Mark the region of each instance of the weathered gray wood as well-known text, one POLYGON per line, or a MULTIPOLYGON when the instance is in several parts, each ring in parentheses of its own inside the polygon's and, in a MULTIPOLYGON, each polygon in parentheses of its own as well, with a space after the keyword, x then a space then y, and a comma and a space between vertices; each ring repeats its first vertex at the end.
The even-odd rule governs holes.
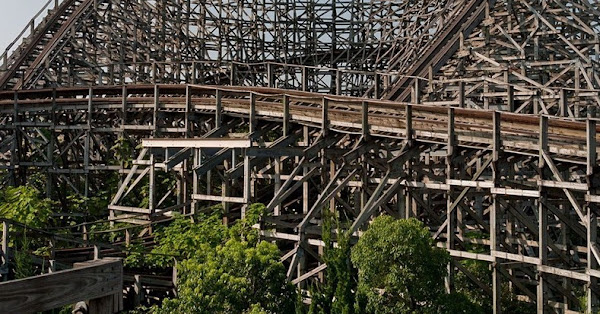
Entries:
MULTIPOLYGON (((544 203, 546 202, 546 192, 540 185, 539 189, 538 208, 538 238, 539 250, 538 255, 542 265, 547 264, 548 254, 547 246, 548 242, 548 219, 547 208, 544 203)), ((539 170, 540 180, 544 180, 544 170, 545 160, 544 155, 548 145, 548 118, 544 116, 540 118, 540 122, 539 155, 539 170)), ((543 273, 539 272, 537 275, 537 287, 536 300, 538 313, 544 313, 548 306, 547 301, 548 301, 547 288, 548 284, 543 273)))
POLYGON ((0 274, 2 277, 2 281, 8 281, 8 262, 9 262, 8 258, 9 254, 8 255, 9 246, 8 248, 9 240, 9 225, 7 221, 2 221, 2 242, 0 256, 0 274))
MULTIPOLYGON (((50 310, 66 305, 76 303, 82 300, 91 300, 116 295, 122 296, 123 275, 122 270, 122 263, 120 259, 104 259, 75 265, 78 268, 23 279, 0 283, 0 313, 31 313, 50 310)), ((110 302, 110 311, 104 313, 116 313, 122 309, 122 300, 116 311, 114 305, 110 302)))
MULTIPOLYGON (((493 147, 491 163, 492 171, 492 180, 494 187, 498 184, 499 178, 499 164, 500 152, 502 147, 501 136, 501 113, 496 111, 493 117, 493 147)), ((500 215, 501 206, 496 195, 492 195, 492 209, 490 213, 490 251, 496 251, 500 249, 498 236, 499 226, 498 219, 500 215)), ((496 257, 494 257, 492 268, 492 310, 494 314, 501 314, 501 279, 500 272, 498 268, 502 267, 496 257)), ((510 105, 512 96, 509 95, 509 107, 510 105)), ((509 90, 513 87, 509 86, 509 90)))

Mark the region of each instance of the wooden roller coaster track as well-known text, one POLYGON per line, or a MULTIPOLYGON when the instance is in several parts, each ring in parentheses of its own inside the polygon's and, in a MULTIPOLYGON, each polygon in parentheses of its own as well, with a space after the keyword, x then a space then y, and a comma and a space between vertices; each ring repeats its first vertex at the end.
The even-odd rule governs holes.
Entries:
MULTIPOLYGON (((458 259, 465 258, 494 263, 494 269, 511 281, 518 282, 531 271, 542 274, 533 288, 551 290, 559 279, 592 282, 600 275, 594 263, 598 257, 594 230, 599 226, 594 209, 600 198, 596 185, 598 127, 595 118, 573 119, 405 103, 258 87, 183 85, 132 85, 0 92, 0 116, 5 122, 2 128, 2 165, 10 182, 24 181, 33 170, 47 173, 50 197, 61 191, 52 187, 69 186, 79 193, 92 196, 102 172, 118 171, 123 175, 121 185, 109 207, 112 219, 137 224, 145 224, 175 211, 192 213, 206 204, 222 203, 230 219, 244 215, 246 203, 264 202, 273 213, 262 235, 294 244, 288 255, 290 280, 299 284, 322 271, 326 266, 300 252, 303 247, 322 246, 317 218, 326 206, 346 213, 352 231, 359 232, 369 218, 381 210, 399 217, 418 217, 428 222, 434 237, 458 259), (108 140, 125 135, 131 141, 144 146, 130 168, 109 163, 108 140), (145 178, 150 182, 150 203, 146 209, 128 203, 127 194, 139 193, 145 178), (158 172, 178 173, 177 188, 161 190, 153 186, 158 172), (466 230, 479 230, 490 237, 483 240, 466 237, 466 230), (487 252, 474 254, 466 250, 466 243, 483 245, 487 252), (565 243, 557 233, 567 232, 580 240, 565 243), (215 172, 220 172, 220 184, 215 183, 215 172), (529 254, 515 254, 517 246, 529 254), (311 196, 312 189, 320 192, 311 196), (26 155, 18 152, 36 152, 26 155)), ((517 289, 524 298, 559 307, 566 302, 546 293, 534 293, 526 284, 517 289)))
MULTIPOLYGON (((111 191, 108 222, 127 222, 144 229, 144 238, 156 223, 170 218, 176 212, 191 214, 220 203, 227 221, 243 217, 250 203, 263 202, 271 215, 256 226, 265 238, 279 240, 289 280, 303 288, 328 266, 322 263, 321 214, 326 209, 338 212, 346 228, 358 237, 372 217, 384 212, 399 218, 415 217, 424 222, 438 244, 453 255, 447 289, 452 291, 454 276, 462 276, 491 297, 495 314, 500 312, 501 287, 508 286, 520 299, 537 303, 538 312, 583 310, 575 290, 586 296, 586 310, 597 311, 600 252, 597 238, 599 201, 597 108, 600 104, 600 9, 597 1, 490 1, 466 0, 381 2, 340 0, 328 3, 316 0, 247 2, 216 2, 197 0, 124 1, 110 0, 50 0, 0 58, 0 175, 2 185, 45 181, 46 195, 67 208, 71 194, 100 198, 99 191, 111 191), (490 264, 491 282, 468 271, 460 261, 467 259, 490 264), (108 178, 118 178, 118 187, 110 186, 108 178), (148 202, 139 202, 139 195, 147 195, 148 202), (49 7, 48 15, 36 22, 49 7)), ((0 273, 5 274, 8 245, 4 235, 0 273)), ((93 249, 85 246, 64 254, 90 255, 93 249)), ((55 213, 68 218, 71 213, 55 213)))

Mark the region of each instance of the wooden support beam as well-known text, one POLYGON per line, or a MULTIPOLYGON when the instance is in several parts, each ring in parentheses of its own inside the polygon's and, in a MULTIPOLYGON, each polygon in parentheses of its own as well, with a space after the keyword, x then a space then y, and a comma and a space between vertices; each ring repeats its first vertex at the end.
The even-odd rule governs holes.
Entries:
POLYGON ((253 92, 251 92, 250 94, 250 98, 249 119, 249 134, 254 134, 255 131, 257 131, 257 127, 256 106, 256 99, 257 95, 253 92))
MULTIPOLYGON (((593 270, 597 269, 600 262, 600 255, 597 249, 597 240, 598 226, 597 213, 598 207, 596 203, 588 202, 586 207, 587 211, 586 219, 585 223, 587 231, 587 269, 593 270)), ((587 161, 586 170, 587 179, 589 184, 587 196, 598 191, 595 181, 597 163, 596 120, 591 119, 587 119, 586 130, 587 161)), ((598 278, 591 276, 586 286, 586 312, 593 313, 598 311, 600 306, 598 292, 593 288, 598 286, 598 278)))
POLYGON ((320 194, 317 200, 298 226, 299 233, 303 233, 308 223, 326 204, 330 200, 342 189, 343 189, 354 176, 359 169, 352 170, 338 185, 338 181, 343 173, 347 170, 344 164, 338 170, 332 177, 327 185, 320 194))
POLYGON ((461 108, 465 108, 465 85, 463 81, 460 81, 458 84, 458 107, 461 108))
POLYGON ((509 84, 507 87, 507 110, 510 112, 515 112, 515 103, 514 90, 514 86, 509 84))
POLYGON ((2 281, 8 281, 8 274, 9 268, 8 270, 9 260, 9 225, 7 221, 2 221, 2 242, 0 256, 1 261, 0 266, 0 274, 2 277, 2 281))
MULTIPOLYGON (((540 185, 538 189, 539 194, 538 203, 538 238, 539 250, 538 255, 541 265, 547 265, 548 259, 548 252, 547 248, 548 240, 548 217, 547 208, 544 203, 546 202, 546 190, 540 185)), ((539 179, 544 181, 544 161, 545 163, 544 153, 548 148, 548 116, 540 116, 539 141, 539 167, 539 179)), ((536 301, 538 313, 544 313, 548 307, 547 283, 545 279, 546 275, 541 272, 538 272, 537 277, 537 286, 536 301)))
POLYGON ((322 110, 321 118, 322 122, 321 127, 323 136, 326 136, 328 132, 329 126, 329 101, 327 98, 323 97, 321 105, 322 105, 321 111, 322 110))
MULTIPOLYGON (((453 186, 450 186, 446 193, 446 201, 447 205, 446 222, 446 249, 451 250, 455 249, 457 221, 457 214, 455 209, 459 203, 458 199, 453 205, 453 186)), ((455 165, 454 164, 454 157, 456 146, 455 123, 455 112, 453 107, 449 107, 448 110, 447 134, 448 138, 446 161, 446 180, 449 181, 453 179, 455 165)), ((448 293, 452 293, 454 289, 454 267, 451 261, 447 264, 448 272, 445 282, 446 292, 448 293)))
POLYGON ((562 88, 560 89, 559 100, 559 115, 563 117, 567 117, 569 112, 568 108, 568 104, 567 99, 566 89, 562 88))
POLYGON ((215 128, 219 128, 222 124, 222 116, 223 112, 222 99, 222 91, 218 88, 215 92, 215 128))
POLYGON ((293 280, 292 279, 292 284, 296 285, 297 284, 321 272, 327 268, 327 264, 325 264, 323 263, 314 269, 304 274, 293 280))
MULTIPOLYGON (((497 186, 499 179, 499 163, 502 146, 501 135, 501 113, 495 110, 493 117, 493 139, 491 164, 492 172, 492 180, 494 187, 497 186)), ((499 218, 501 215, 501 206, 499 203, 498 196, 494 194, 492 196, 492 208, 490 212, 490 251, 496 251, 500 250, 499 241, 499 235, 500 231, 499 218)), ((501 267, 498 260, 495 256, 492 265, 492 310, 494 314, 501 314, 501 278, 498 267, 501 267)))
POLYGON ((369 104, 367 101, 363 101, 362 104, 362 110, 361 108, 362 116, 362 122, 361 120, 362 128, 362 135, 365 140, 366 140, 370 137, 369 122, 368 118, 369 116, 369 104))
POLYGON ((290 129, 290 99, 288 95, 283 95, 282 103, 283 105, 283 135, 284 137, 289 135, 290 129))
POLYGON ((247 148, 251 146, 251 140, 247 138, 191 138, 187 139, 183 138, 176 139, 166 138, 153 138, 151 139, 142 139, 142 146, 145 148, 247 148))

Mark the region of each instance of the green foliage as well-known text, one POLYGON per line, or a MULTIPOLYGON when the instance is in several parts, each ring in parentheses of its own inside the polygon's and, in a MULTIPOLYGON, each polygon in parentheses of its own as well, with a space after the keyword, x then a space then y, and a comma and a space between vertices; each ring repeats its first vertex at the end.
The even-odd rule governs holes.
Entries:
MULTIPOLYGON (((483 293, 478 285, 461 271, 455 274, 455 285, 456 291, 465 296, 470 302, 475 304, 486 312, 492 312, 492 296, 487 293, 483 293)), ((529 303, 517 300, 513 293, 510 290, 507 282, 502 282, 501 287, 501 307, 503 312, 517 314, 536 313, 536 307, 529 303)), ((480 282, 487 286, 491 286, 492 282, 492 278, 489 263, 482 261, 465 259, 459 262, 465 269, 480 282)), ((469 243, 465 240, 467 251, 474 253, 486 253, 488 249, 485 245, 469 243)), ((490 235, 479 232, 467 232, 464 236, 473 239, 488 239, 490 235)))
POLYGON ((120 136, 115 142, 113 146, 109 149, 113 152, 114 160, 118 163, 123 164, 124 168, 128 168, 131 166, 133 159, 132 155, 133 151, 131 143, 129 140, 122 136, 120 136))
POLYGON ((124 259, 123 258, 123 263, 124 267, 131 268, 136 268, 141 267, 147 265, 146 248, 141 244, 131 244, 126 247, 125 251, 126 255, 124 259))
POLYGON ((434 312, 441 314, 458 314, 462 313, 467 314, 482 314, 486 312, 483 309, 483 308, 472 302, 469 297, 464 294, 460 293, 453 293, 449 294, 444 294, 440 295, 437 301, 437 308, 434 312))
POLYGON ((178 269, 181 275, 178 289, 180 298, 165 301, 161 309, 157 313, 191 312, 196 313, 242 313, 246 311, 253 313, 289 313, 294 311, 294 288, 286 282, 286 276, 284 267, 279 261, 280 252, 274 244, 263 241, 258 242, 256 246, 252 246, 247 242, 231 239, 224 245, 219 245, 215 249, 206 251, 202 259, 193 258, 183 261, 178 269))
POLYGON ((416 313, 439 312, 439 303, 443 295, 444 279, 447 273, 446 266, 449 261, 449 255, 446 251, 435 247, 429 232, 422 223, 415 219, 396 220, 388 216, 382 216, 375 219, 370 227, 363 235, 353 249, 351 257, 354 264, 358 269, 359 279, 359 293, 363 295, 359 298, 368 313, 416 313))
POLYGON ((313 286, 311 290, 312 303, 309 309, 309 313, 333 313, 350 314, 354 313, 355 298, 353 293, 356 289, 356 272, 350 260, 350 236, 342 230, 338 219, 335 220, 337 231, 337 247, 333 246, 332 234, 334 219, 330 211, 324 210, 322 219, 323 223, 322 232, 325 244, 323 260, 328 266, 325 272, 325 282, 320 286, 313 286))
MULTIPOLYGON (((157 191, 168 191, 174 189, 177 181, 175 173, 167 172, 157 172, 155 179, 155 185, 154 189, 157 191)), ((135 195, 138 197, 131 197, 133 202, 132 205, 143 208, 149 208, 149 201, 150 183, 148 178, 146 178, 142 181, 143 183, 142 187, 139 191, 139 195, 135 195), (134 203, 138 200, 138 204, 134 203)), ((167 207, 175 205, 174 198, 169 198, 163 202, 161 206, 167 207)))
POLYGON ((52 212, 51 208, 52 202, 41 197, 39 191, 32 187, 28 186, 21 186, 17 187, 7 187, 0 192, 0 217, 8 218, 27 225, 31 227, 40 228, 46 227, 52 212))
POLYGON ((170 225, 157 231, 155 238, 157 245, 153 250, 154 255, 149 256, 152 264, 161 267, 172 266, 173 262, 172 256, 178 256, 181 260, 193 258, 201 258, 205 253, 226 242, 228 235, 228 228, 222 224, 222 218, 219 212, 215 212, 211 214, 201 214, 197 216, 198 223, 192 222, 189 218, 181 217, 176 218, 170 225))
POLYGON ((24 237, 19 244, 15 244, 14 257, 14 273, 15 279, 20 279, 30 277, 35 275, 32 256, 31 257, 30 252, 31 241, 24 237))
MULTIPOLYGON (((123 232, 114 232, 111 230, 114 230, 127 227, 131 227, 132 225, 128 223, 115 223, 111 226, 111 222, 99 222, 99 223, 88 224, 89 240, 99 242, 111 243, 117 241, 118 237, 123 235, 123 232)), ((133 233, 140 232, 144 227, 138 227, 136 228, 129 228, 130 232, 133 233)))
MULTIPOLYGON (((198 215, 195 224, 189 218, 179 217, 168 226, 158 231, 156 237, 158 244, 146 261, 134 257, 127 257, 126 262, 131 264, 142 263, 151 263, 158 266, 172 265, 172 255, 177 256, 179 277, 178 298, 165 300, 160 308, 156 307, 152 310, 157 313, 287 313, 294 312, 296 293, 294 287, 287 282, 285 267, 279 262, 280 252, 275 244, 259 240, 257 231, 251 227, 259 221, 264 209, 264 204, 255 204, 248 208, 246 218, 238 221, 231 227, 223 226, 220 212, 198 215)), ((131 252, 143 250, 139 247, 131 246, 131 252)))
POLYGON ((536 305, 535 303, 530 303, 518 300, 511 293, 507 297, 502 299, 502 311, 507 313, 516 314, 532 314, 537 312, 536 305))
POLYGON ((257 304, 253 304, 250 309, 244 312, 246 314, 268 314, 268 312, 264 310, 261 306, 257 304))
MULTIPOLYGON (((52 202, 41 197, 39 191, 33 187, 29 186, 21 186, 17 187, 7 187, 0 192, 0 217, 7 218, 34 228, 45 228, 50 220, 52 209, 52 202)), ((47 255, 48 248, 42 246, 40 242, 27 237, 27 229, 16 226, 11 226, 11 232, 18 233, 22 232, 22 236, 12 237, 10 244, 13 248, 14 257, 12 261, 12 267, 15 278, 19 279, 29 277, 35 275, 36 271, 33 261, 32 254, 43 256, 47 255)))

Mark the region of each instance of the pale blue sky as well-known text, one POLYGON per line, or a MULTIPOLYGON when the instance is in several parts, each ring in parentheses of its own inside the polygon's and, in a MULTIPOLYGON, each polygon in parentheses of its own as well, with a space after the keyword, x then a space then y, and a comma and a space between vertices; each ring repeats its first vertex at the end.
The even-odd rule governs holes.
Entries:
POLYGON ((20 32, 28 23, 33 16, 41 9, 48 0, 0 0, 0 54, 4 51, 8 44, 12 42, 20 32))

